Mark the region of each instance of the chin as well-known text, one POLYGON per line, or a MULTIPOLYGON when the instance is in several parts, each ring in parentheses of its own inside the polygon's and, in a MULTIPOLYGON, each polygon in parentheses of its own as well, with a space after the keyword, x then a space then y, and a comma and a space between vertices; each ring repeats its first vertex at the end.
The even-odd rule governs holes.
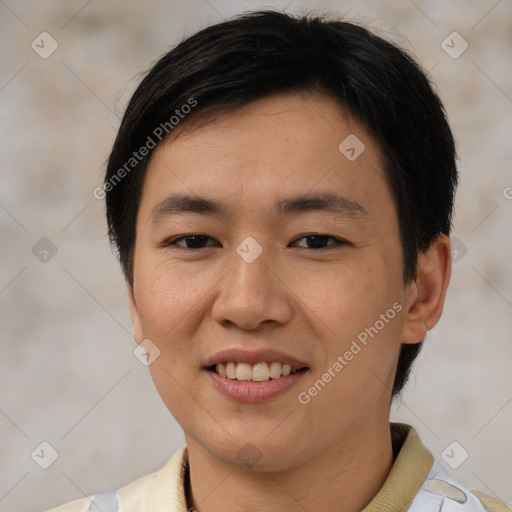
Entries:
POLYGON ((279 435, 275 432, 271 433, 267 423, 266 433, 257 434, 250 427, 230 437, 223 429, 221 435, 214 440, 211 435, 200 443, 212 456, 227 464, 233 465, 240 469, 244 468, 248 470, 259 472, 272 472, 285 470, 300 463, 299 449, 303 451, 304 441, 303 437, 296 439, 288 433, 284 432, 279 435))

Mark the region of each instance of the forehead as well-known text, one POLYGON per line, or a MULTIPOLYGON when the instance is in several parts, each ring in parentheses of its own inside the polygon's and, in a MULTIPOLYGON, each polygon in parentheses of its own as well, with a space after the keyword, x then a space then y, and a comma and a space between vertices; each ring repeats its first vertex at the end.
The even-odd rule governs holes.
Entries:
POLYGON ((318 93, 301 93, 281 94, 263 98, 205 124, 192 124, 187 128, 185 120, 178 137, 159 145, 154 152, 148 167, 141 204, 141 208, 148 219, 157 204, 176 194, 206 197, 222 206, 231 207, 231 213, 242 207, 245 211, 267 209, 276 210, 275 205, 291 197, 303 196, 307 193, 333 193, 360 205, 370 213, 375 210, 376 202, 392 202, 383 170, 378 146, 369 132, 362 124, 349 117, 339 103, 331 97, 318 93))

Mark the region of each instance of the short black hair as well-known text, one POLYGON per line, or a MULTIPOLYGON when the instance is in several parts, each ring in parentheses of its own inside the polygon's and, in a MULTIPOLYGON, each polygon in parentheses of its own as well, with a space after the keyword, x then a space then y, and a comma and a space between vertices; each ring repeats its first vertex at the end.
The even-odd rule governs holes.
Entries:
MULTIPOLYGON (((311 14, 297 16, 273 10, 245 12, 231 19, 205 28, 185 39, 158 60, 146 74, 129 101, 108 161, 103 188, 106 201, 109 235, 129 284, 133 284, 133 262, 136 232, 136 219, 146 171, 153 149, 162 141, 190 125, 190 119, 203 119, 233 111, 255 100, 277 93, 318 91, 335 98, 347 113, 365 125, 380 147, 386 176, 396 204, 403 255, 403 282, 415 279, 418 253, 426 250, 438 234, 450 234, 455 190, 458 182, 455 145, 444 108, 426 73, 406 51, 355 23, 311 14)), ((421 344, 402 344, 393 389, 393 396, 399 394, 407 379, 412 363, 421 349, 421 344)))

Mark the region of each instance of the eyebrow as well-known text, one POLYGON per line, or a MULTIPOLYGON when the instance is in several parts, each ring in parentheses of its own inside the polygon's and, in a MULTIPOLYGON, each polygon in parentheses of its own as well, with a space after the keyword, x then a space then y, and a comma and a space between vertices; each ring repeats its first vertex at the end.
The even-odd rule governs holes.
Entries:
MULTIPOLYGON (((275 212, 282 215, 287 215, 318 211, 322 211, 342 216, 357 217, 367 217, 368 213, 361 204, 342 195, 331 193, 305 194, 289 198, 280 199, 274 203, 275 212)), ((228 215, 228 209, 219 202, 199 196, 181 194, 169 196, 154 207, 151 212, 149 222, 154 225, 158 224, 165 218, 171 215, 180 215, 188 212, 205 215, 228 215)))

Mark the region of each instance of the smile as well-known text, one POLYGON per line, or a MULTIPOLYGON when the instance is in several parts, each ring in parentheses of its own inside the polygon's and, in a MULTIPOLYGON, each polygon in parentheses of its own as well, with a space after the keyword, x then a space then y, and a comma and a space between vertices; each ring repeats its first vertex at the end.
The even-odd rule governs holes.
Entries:
POLYGON ((305 371, 307 367, 298 368, 289 364, 283 364, 277 361, 267 362, 260 362, 253 365, 248 363, 229 361, 224 363, 220 363, 210 366, 208 369, 223 377, 233 380, 244 381, 262 382, 287 376, 296 374, 298 372, 305 371))

